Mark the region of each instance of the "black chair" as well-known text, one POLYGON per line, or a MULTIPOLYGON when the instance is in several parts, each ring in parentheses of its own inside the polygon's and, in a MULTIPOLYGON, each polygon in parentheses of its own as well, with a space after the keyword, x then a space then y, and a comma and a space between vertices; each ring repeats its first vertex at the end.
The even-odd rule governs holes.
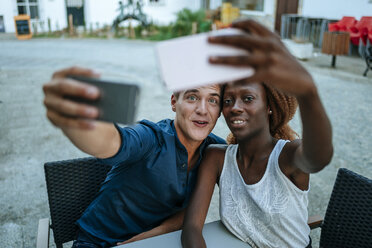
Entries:
POLYGON ((47 190, 50 210, 51 224, 48 218, 39 220, 39 225, 37 241, 37 247, 49 247, 49 228, 53 229, 54 242, 58 248, 63 247, 62 244, 75 239, 77 228, 75 224, 76 220, 79 219, 82 214, 95 197, 99 190, 102 183, 111 167, 100 163, 96 158, 91 157, 76 159, 44 163, 47 190))
POLYGON ((366 69, 363 75, 363 76, 367 76, 367 74, 368 70, 372 69, 372 44, 366 49, 365 54, 365 59, 367 68, 366 69))
POLYGON ((359 175, 349 170, 343 168, 338 170, 338 173, 324 219, 321 225, 320 248, 349 248, 353 247, 364 248, 372 248, 372 180, 359 175))

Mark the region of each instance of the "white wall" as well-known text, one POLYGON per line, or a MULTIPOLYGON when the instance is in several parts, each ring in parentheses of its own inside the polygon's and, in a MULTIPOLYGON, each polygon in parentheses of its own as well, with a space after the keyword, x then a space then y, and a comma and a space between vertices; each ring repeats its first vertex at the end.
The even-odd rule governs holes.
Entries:
POLYGON ((372 3, 370 3, 370 0, 303 0, 302 10, 301 14, 305 16, 316 17, 320 17, 332 19, 340 19, 344 16, 355 16, 359 21, 362 16, 372 16, 372 3))
POLYGON ((60 30, 67 27, 67 17, 65 1, 63 0, 38 0, 39 4, 39 7, 40 19, 44 21, 45 25, 45 31, 49 30, 48 29, 48 18, 50 18, 51 22, 51 27, 52 31, 54 31, 58 29, 60 30))
MULTIPOLYGON (((156 5, 150 5, 149 0, 145 0, 142 11, 147 15, 149 19, 152 19, 154 23, 166 25, 173 21, 175 21, 176 17, 175 13, 184 8, 188 8, 194 10, 200 9, 201 2, 198 0, 164 0, 164 4, 156 5)), ((118 0, 85 0, 85 19, 88 28, 92 24, 94 29, 96 26, 97 21, 101 27, 104 25, 111 25, 116 17, 120 14, 118 0)), ((124 5, 127 2, 123 1, 124 5)))
POLYGON ((152 5, 148 4, 149 0, 144 1, 145 5, 144 4, 143 10, 148 16, 148 17, 152 19, 154 23, 159 24, 168 24, 171 22, 176 20, 176 12, 177 12, 184 8, 188 8, 194 11, 200 9, 201 5, 201 1, 197 0, 164 0, 166 4, 157 6, 156 5, 152 5))
POLYGON ((113 22, 116 17, 120 12, 116 11, 119 7, 119 3, 118 5, 119 0, 85 0, 85 19, 87 28, 89 28, 92 23, 94 29, 95 27, 96 29, 96 23, 98 22, 101 27, 104 25, 112 25, 113 22))
MULTIPOLYGON (((57 26, 60 29, 67 27, 67 22, 65 2, 64 0, 38 0, 39 14, 39 23, 40 21, 44 22, 44 31, 48 31, 48 18, 52 19, 51 20, 51 25, 52 31, 57 30, 57 26)), ((14 33, 15 31, 14 16, 18 15, 17 5, 16 4, 16 0, 0 0, 0 15, 4 16, 5 31, 8 33, 14 33)), ((36 22, 33 20, 31 20, 31 23, 36 22)), ((40 32, 40 28, 38 25, 38 29, 40 32)), ((33 28, 32 24, 30 28, 33 28)))
POLYGON ((3 16, 4 20, 5 30, 5 32, 10 33, 14 33, 15 31, 14 16, 18 15, 17 9, 16 6, 16 1, 6 0, 0 0, 0 16, 3 16))

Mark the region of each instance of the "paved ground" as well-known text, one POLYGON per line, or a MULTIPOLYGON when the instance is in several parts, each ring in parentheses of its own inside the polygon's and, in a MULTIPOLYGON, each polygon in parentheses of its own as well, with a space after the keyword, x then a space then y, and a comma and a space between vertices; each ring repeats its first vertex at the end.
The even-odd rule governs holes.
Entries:
MULTIPOLYGON (((23 41, 0 39, 0 219, 0 247, 34 247, 38 219, 49 215, 43 168, 43 162, 86 156, 71 145, 65 137, 46 120, 44 107, 42 105, 42 83, 47 82, 54 70, 73 65, 89 67, 100 71, 105 78, 121 79, 126 78, 132 81, 138 81, 143 87, 138 119, 147 118, 154 121, 173 116, 170 107, 170 93, 161 85, 155 61, 153 49, 155 43, 137 41, 115 40, 85 40, 43 39, 23 41)), ((319 55, 304 63, 316 80, 322 98, 333 125, 335 153, 332 163, 323 171, 311 177, 311 186, 309 210, 310 214, 324 214, 338 168, 345 167, 372 179, 372 141, 370 137, 372 132, 372 97, 372 71, 367 78, 361 76, 364 69, 364 62, 358 58, 339 57, 337 62, 339 67, 335 69, 329 68, 331 57, 319 55)), ((216 190, 207 219, 207 222, 218 219, 218 195, 216 190)), ((214 132, 224 137, 229 133, 221 117, 214 132)), ((298 117, 292 123, 295 130, 301 132, 298 117)), ((319 232, 312 232, 312 236, 317 244, 319 232)))

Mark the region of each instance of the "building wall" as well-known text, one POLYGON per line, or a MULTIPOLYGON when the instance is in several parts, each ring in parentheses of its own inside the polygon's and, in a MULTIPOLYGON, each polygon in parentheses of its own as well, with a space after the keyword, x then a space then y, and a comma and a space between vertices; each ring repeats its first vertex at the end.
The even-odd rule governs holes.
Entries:
POLYGON ((303 0, 302 7, 302 15, 306 16, 315 17, 320 17, 332 19, 340 19, 344 16, 354 16, 359 20, 363 16, 372 16, 372 2, 369 0, 326 0, 328 1, 320 0, 303 0))
POLYGON ((51 27, 52 31, 59 30, 63 29, 63 28, 67 27, 67 17, 65 1, 63 0, 38 0, 39 2, 39 7, 40 19, 45 22, 44 23, 45 29, 47 32, 48 26, 48 18, 50 18, 51 22, 51 27))
MULTIPOLYGON (((176 19, 175 13, 184 8, 188 8, 194 10, 200 9, 200 0, 164 0, 159 4, 150 4, 148 0, 143 1, 144 4, 142 9, 145 14, 157 24, 168 24, 176 19)), ((93 25, 93 28, 95 28, 98 22, 99 26, 107 25, 111 25, 116 17, 120 14, 119 5, 119 0, 110 1, 104 0, 85 0, 85 19, 88 26, 93 25)))
POLYGON ((153 21, 154 23, 159 24, 168 24, 176 20, 176 13, 184 8, 186 8, 190 9, 194 11, 200 9, 201 5, 201 1, 199 0, 162 0, 164 1, 164 5, 158 4, 160 5, 150 5, 149 0, 146 0, 145 3, 143 10, 153 21))
MULTIPOLYGON (((276 0, 264 0, 264 7, 263 11, 259 11, 241 10, 241 16, 244 17, 251 18, 256 20, 270 28, 273 29, 274 27, 276 7, 276 0)), ((211 9, 215 9, 220 6, 221 6, 223 1, 221 0, 211 0, 211 9)))
POLYGON ((8 32, 12 33, 15 32, 14 16, 18 15, 17 14, 16 1, 6 0, 0 0, 0 16, 3 16, 5 29, 5 32, 10 33, 8 32))
MULTIPOLYGON (((39 20, 31 20, 31 24, 33 23, 37 23, 39 32, 42 30, 40 23, 44 23, 43 26, 44 31, 48 31, 48 17, 51 21, 51 27, 52 31, 64 28, 67 26, 67 20, 65 2, 64 0, 38 0, 39 14, 39 20)), ((16 0, 0 0, 0 15, 4 16, 5 32, 10 33, 14 33, 15 31, 14 16, 18 15, 16 0)), ((30 26, 33 28, 33 25, 30 26)))

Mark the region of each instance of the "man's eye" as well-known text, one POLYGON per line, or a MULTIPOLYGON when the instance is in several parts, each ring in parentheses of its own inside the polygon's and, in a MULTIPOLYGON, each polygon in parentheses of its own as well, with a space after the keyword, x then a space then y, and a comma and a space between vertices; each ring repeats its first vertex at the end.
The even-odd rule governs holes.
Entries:
POLYGON ((248 96, 244 97, 243 101, 244 99, 244 102, 249 102, 253 101, 254 98, 251 96, 248 96))
POLYGON ((218 100, 213 98, 208 100, 210 101, 208 102, 215 104, 219 103, 218 102, 218 100))
POLYGON ((197 99, 197 97, 193 95, 189 96, 188 99, 192 101, 196 101, 197 99))

